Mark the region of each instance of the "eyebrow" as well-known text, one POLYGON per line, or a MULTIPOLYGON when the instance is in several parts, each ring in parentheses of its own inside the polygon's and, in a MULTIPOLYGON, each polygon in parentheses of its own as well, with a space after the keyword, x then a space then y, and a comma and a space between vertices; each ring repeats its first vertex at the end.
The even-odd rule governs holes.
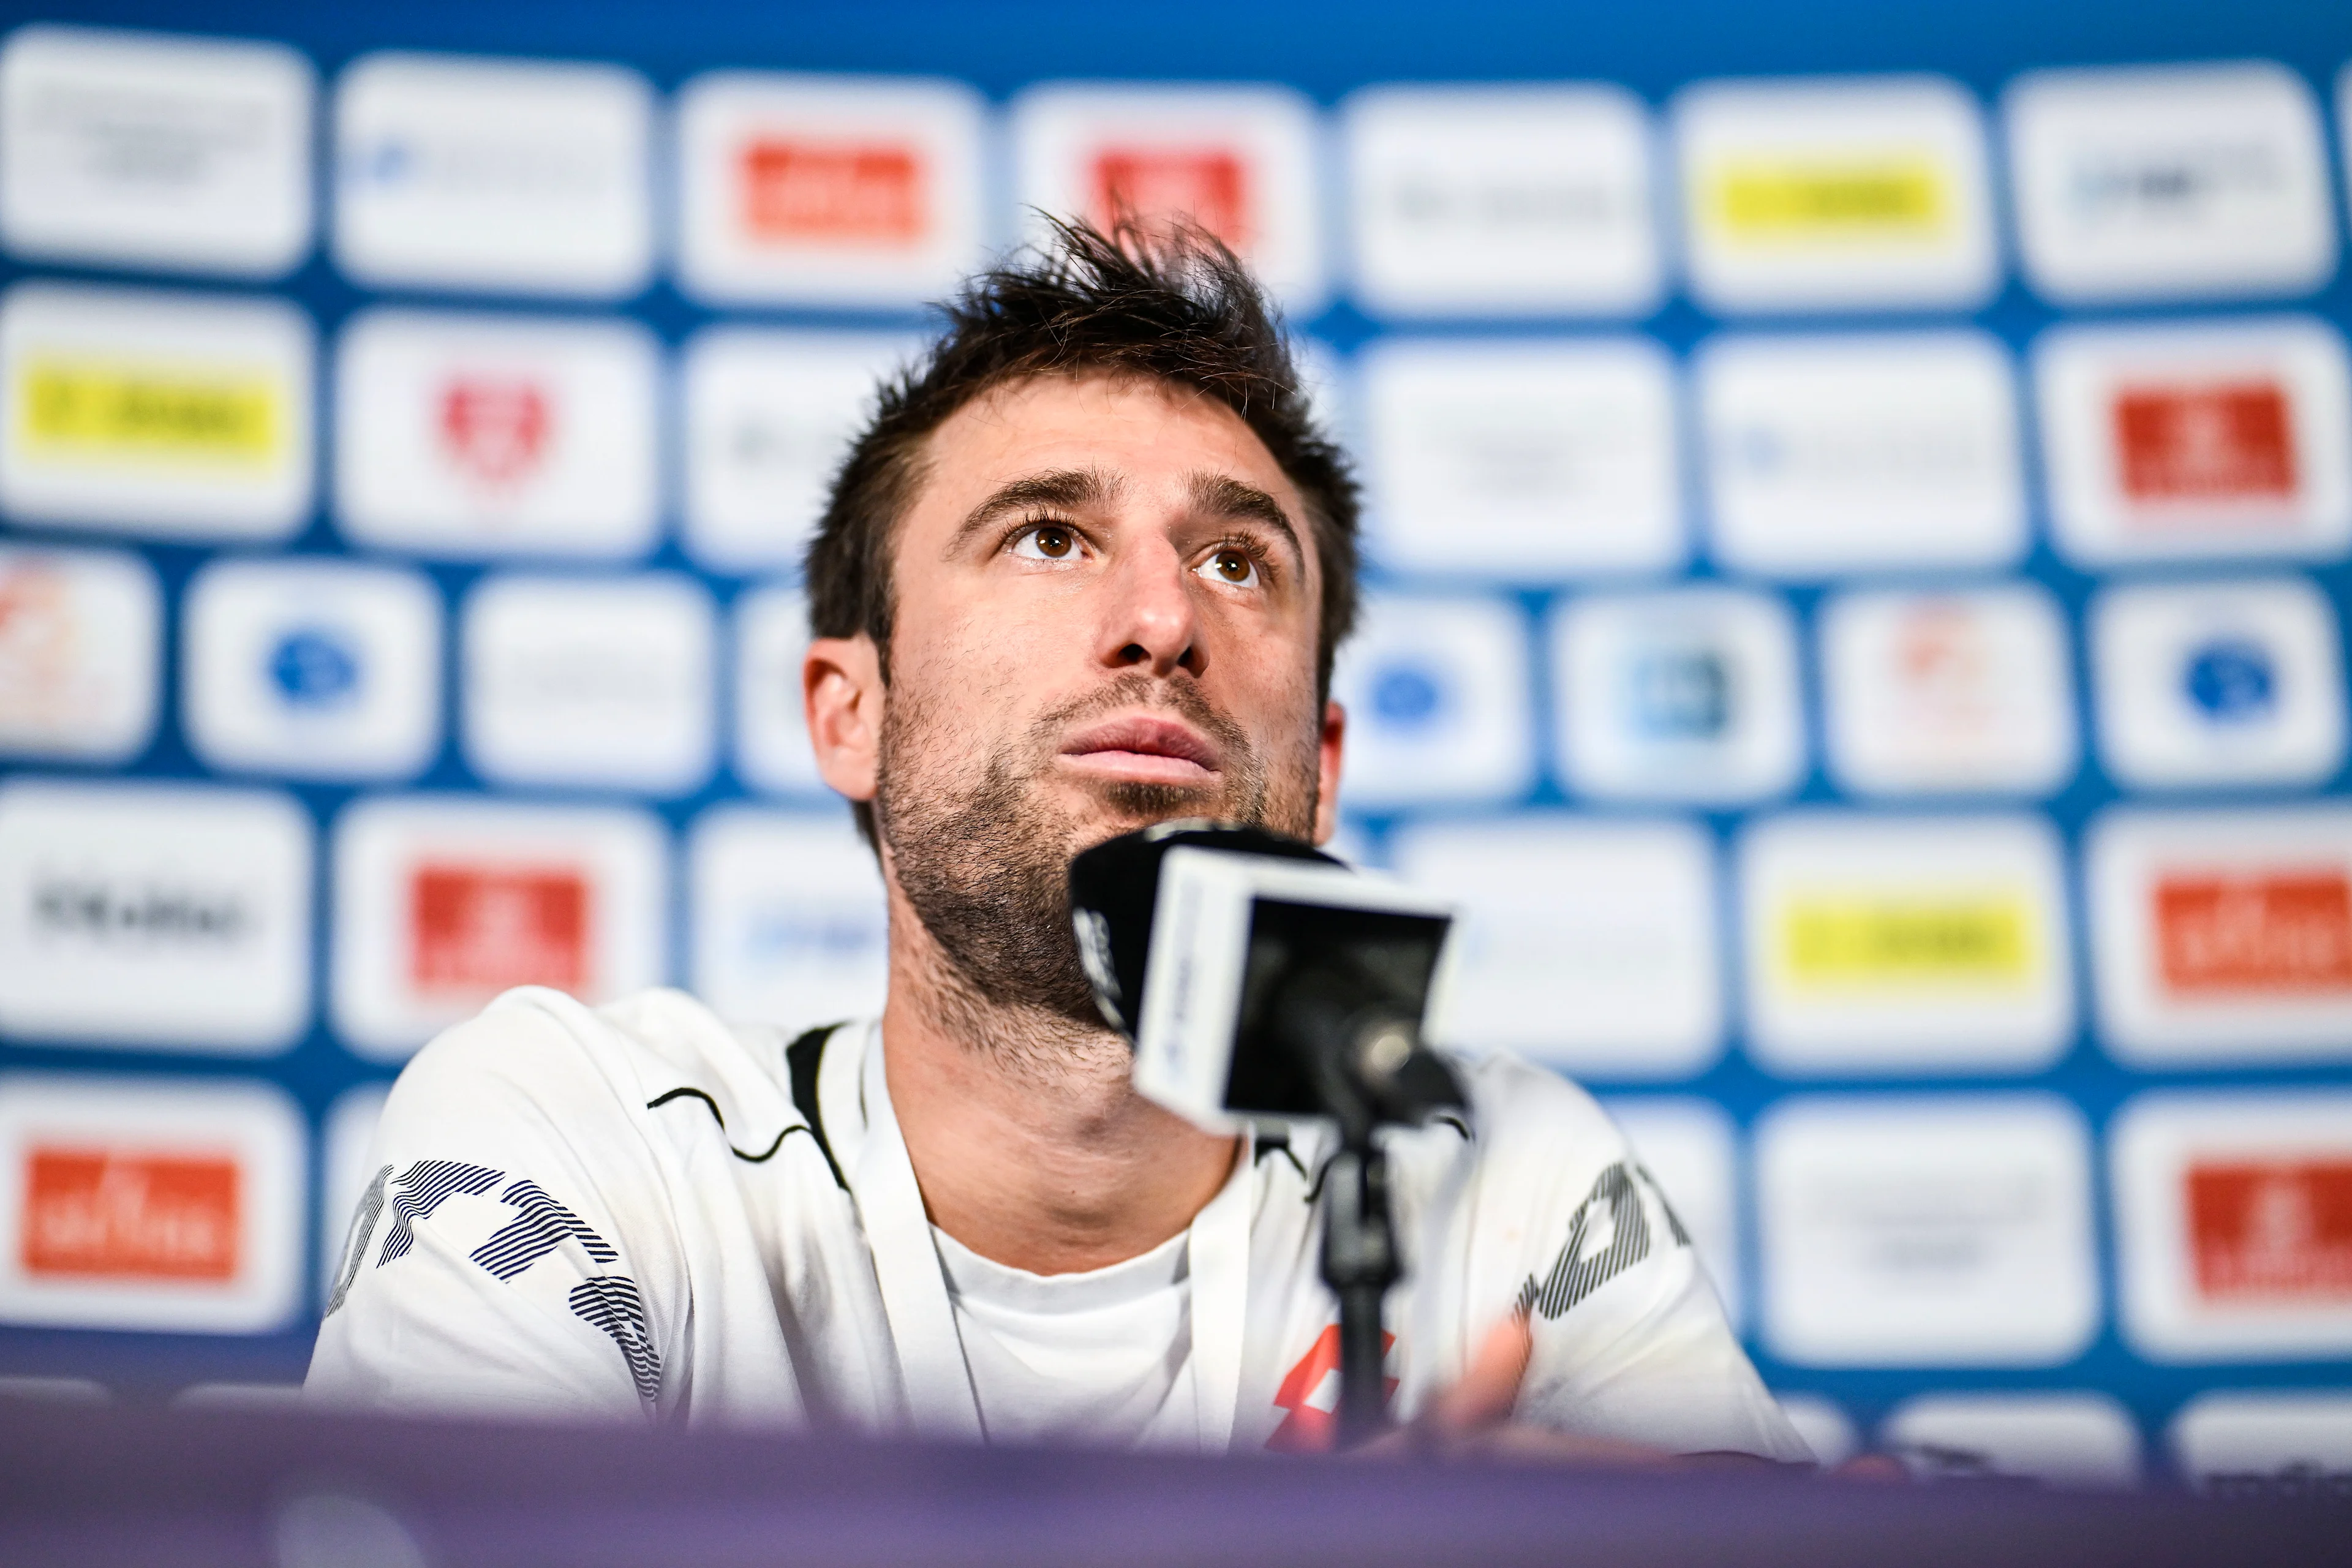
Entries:
POLYGON ((1106 507, 1115 500, 1120 487, 1117 479, 1094 468, 1045 471, 1010 481, 981 502, 963 520, 948 545, 950 552, 961 548, 970 539, 1010 513, 1048 507, 1074 510, 1106 507))
POLYGON ((1191 477, 1190 489, 1193 507, 1205 513, 1233 520, 1259 522, 1282 535, 1294 552, 1303 554, 1295 525, 1276 499, 1268 492, 1227 475, 1199 471, 1191 477))

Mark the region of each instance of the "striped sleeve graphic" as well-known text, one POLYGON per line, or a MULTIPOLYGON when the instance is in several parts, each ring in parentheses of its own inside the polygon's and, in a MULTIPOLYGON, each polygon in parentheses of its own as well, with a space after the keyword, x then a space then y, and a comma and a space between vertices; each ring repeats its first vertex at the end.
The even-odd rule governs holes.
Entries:
POLYGON ((364 1260, 365 1251, 383 1210, 386 1190, 394 1167, 389 1163, 377 1171, 358 1203, 350 1226, 340 1268, 322 1313, 322 1318, 331 1315, 342 1306, 364 1260))
POLYGON ((635 1283, 625 1277, 595 1277, 583 1280, 571 1290, 569 1300, 573 1314, 608 1334, 620 1349, 641 1399, 651 1405, 658 1395, 662 1372, 660 1357, 651 1340, 646 1319, 635 1283))
POLYGON ((500 1201, 520 1209, 517 1217, 495 1233, 470 1255, 472 1260, 503 1281, 512 1279, 569 1239, 577 1239, 592 1259, 601 1264, 614 1262, 617 1252, 567 1208, 530 1180, 519 1178, 501 1194, 500 1201))
MULTIPOLYGON (((1639 1194, 1622 1161, 1605 1169, 1573 1215, 1567 1239, 1549 1273, 1540 1280, 1530 1274, 1518 1297, 1518 1310, 1523 1315, 1533 1311, 1547 1320, 1558 1319, 1611 1279, 1648 1257, 1652 1247, 1651 1227, 1639 1194)), ((1681 1226, 1669 1216, 1675 1244, 1687 1245, 1681 1226)))
POLYGON ((452 1194, 477 1195, 488 1191, 503 1177, 501 1172, 458 1162, 430 1160, 413 1163, 397 1181, 401 1190, 391 1199, 394 1218, 377 1262, 378 1268, 405 1256, 414 1244, 413 1224, 429 1217, 452 1194))

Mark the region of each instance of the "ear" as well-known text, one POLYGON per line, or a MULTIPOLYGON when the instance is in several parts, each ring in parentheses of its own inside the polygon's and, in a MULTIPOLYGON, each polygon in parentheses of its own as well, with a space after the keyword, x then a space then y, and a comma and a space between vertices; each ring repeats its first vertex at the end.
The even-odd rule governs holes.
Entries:
POLYGON ((1325 708, 1318 748, 1318 788, 1313 842, 1318 846, 1328 844, 1337 828, 1339 810, 1338 803, 1346 716, 1343 707, 1336 701, 1328 701, 1325 708))
POLYGON ((878 742, 884 690, 877 651, 870 638, 862 633, 849 638, 829 637, 812 639, 803 660, 803 698, 807 729, 820 774, 828 785, 851 801, 869 802, 877 792, 878 742))

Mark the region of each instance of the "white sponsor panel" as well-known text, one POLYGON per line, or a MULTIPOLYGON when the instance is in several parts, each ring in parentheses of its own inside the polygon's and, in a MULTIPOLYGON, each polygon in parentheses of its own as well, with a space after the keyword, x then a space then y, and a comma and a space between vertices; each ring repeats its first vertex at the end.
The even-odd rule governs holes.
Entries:
POLYGON ((2100 1325, 2100 1297, 2091 1215, 2088 1134, 2075 1108, 2053 1095, 1801 1098, 1781 1101, 1757 1125, 1755 1149, 1761 1234, 1763 1339, 1776 1357, 1814 1366, 2041 1366, 2068 1362, 2088 1346, 2100 1325))
POLYGON ((334 1304, 335 1291, 350 1261, 346 1255, 352 1235, 352 1220, 379 1168, 368 1163, 372 1142, 388 1096, 389 1085, 378 1082, 359 1085, 340 1094, 328 1110, 321 1145, 320 1182, 320 1201, 318 1263, 322 1306, 334 1304))
POLYGON ((1827 759, 1842 786, 1857 794, 1883 795, 1991 793, 2046 795, 2063 786, 2076 773, 2079 747, 2066 625, 2053 595, 2036 584, 2018 584, 1978 590, 1855 592, 1828 601, 1820 616, 1827 759))
POLYGON ((12 521, 99 528, 163 539, 276 540, 296 532, 309 515, 312 493, 314 338, 310 318, 286 300, 29 281, 11 287, 0 302, 0 501, 12 521))
POLYGON ((2074 1027, 2062 850, 2049 823, 2028 816, 1903 816, 1811 809, 1751 823, 1740 839, 1741 907, 1750 1051, 1771 1070, 1791 1073, 2032 1072, 2053 1064, 2069 1046, 2074 1027))
POLYGON ((928 79, 720 72, 696 78, 681 90, 677 113, 680 212, 679 269, 684 288, 700 300, 719 304, 794 303, 910 308, 948 294, 982 263, 988 240, 984 103, 962 83, 928 79))
POLYGON ((0 243, 22 258, 264 278, 285 273, 309 251, 312 227, 310 162, 314 78, 303 57, 279 45, 68 26, 32 26, 16 29, 0 48, 0 243))
POLYGON ((468 593, 463 610, 463 742, 469 763, 486 777, 508 784, 602 786, 677 795, 699 787, 713 768, 717 660, 715 613, 706 588, 682 574, 646 574, 610 580, 510 576, 488 578, 468 593))
POLYGON ((2352 1059, 2352 811, 2336 805, 2255 811, 2111 809, 2093 822, 2085 839, 2085 874, 2100 1036, 2110 1053, 2145 1068, 2288 1063, 2352 1059))
POLYGON ((430 579, 412 571, 321 558, 217 560, 200 570, 188 588, 184 609, 184 712, 191 747, 213 767, 327 778, 397 778, 421 773, 432 761, 440 741, 441 598, 430 579))
POLYGON ((1999 286, 2000 266, 1988 189, 1984 133, 1975 100, 1958 83, 1927 75, 1832 79, 1734 80, 1697 84, 1676 96, 1672 112, 1682 184, 1684 240, 1691 284, 1703 304, 1718 310, 1854 310, 1969 308, 1987 300, 1999 286))
POLYGON ((2352 545, 2352 385, 2343 342, 2332 326, 2308 317, 2257 317, 2180 325, 2063 325, 2049 330, 2033 345, 2033 374, 2056 543, 2064 555, 2084 565, 2236 557, 2336 558, 2352 545))
POLYGON ((337 363, 337 517, 345 534, 359 543, 467 560, 512 554, 627 558, 651 548, 658 528, 659 429, 656 395, 657 351, 652 337, 635 321, 443 313, 377 308, 356 316, 342 331, 337 363))
POLYGON ((2338 1088, 2266 1092, 2149 1091, 2125 1104, 2109 1132, 2124 1328, 2132 1348, 2151 1360, 2178 1363, 2340 1358, 2352 1350, 2352 1095, 2338 1088))
POLYGON ((303 1217, 307 1192, 306 1134, 300 1111, 281 1089, 258 1081, 16 1074, 0 1077, 0 1321, 28 1325, 215 1333, 259 1333, 287 1327, 299 1304, 303 1217))
POLYGON ((695 821, 688 843, 693 931, 693 990, 723 1016, 772 1022, 793 1029, 881 1011, 887 973, 887 909, 876 856, 858 837, 846 810, 804 815, 738 805, 715 806, 695 821))
POLYGON ((829 795, 818 772, 806 724, 802 668, 810 637, 806 597, 795 589, 768 588, 747 592, 734 602, 734 772, 751 789, 784 795, 829 795))
POLYGON ((1388 842, 1390 864, 1407 882, 1455 901, 1462 911, 1452 941, 1454 973, 1429 1023, 1432 1037, 1465 1049, 1507 1049, 1575 1073, 1626 1079, 1675 1078, 1702 1071, 1720 1056, 1724 1040, 1722 975, 1717 932, 1715 847, 1702 828, 1679 821, 1597 821, 1554 814, 1528 814, 1473 823, 1414 822, 1397 828, 1388 842))
POLYGON ((1344 795, 1355 810, 1377 810, 1427 801, 1506 799, 1524 794, 1534 783, 1535 762, 1527 717, 1529 709, 1527 627, 1515 605, 1491 599, 1385 596, 1367 602, 1356 634, 1339 653, 1331 694, 1349 712, 1344 795))
POLYGON ((1706 454, 1713 552, 1728 566, 1776 576, 1805 578, 1870 570, 2006 566, 2023 557, 2029 539, 2012 367, 2005 348, 1975 331, 1900 334, 1715 337, 1696 359, 1696 400, 1706 454))
POLYGON ((1784 600, 1742 590, 1708 587, 1642 595, 1580 596, 1553 615, 1550 640, 1561 771, 1573 789, 1599 797, 1728 804, 1777 796, 1797 786, 1805 768, 1805 752, 1793 622, 1784 600))
POLYGON ((2021 251, 2028 278, 2042 295, 2067 303, 2298 293, 2321 286, 2336 269, 2336 251, 2321 119, 2315 97, 2299 75, 2270 61, 2030 72, 2013 81, 2002 99, 2021 251))
POLYGON ((1696 1247, 1731 1321, 1737 1326, 1745 1315, 1737 1195, 1740 1188, 1735 1131, 1727 1114, 1717 1102, 1696 1096, 1610 1097, 1604 1106, 1629 1140, 1639 1161, 1657 1181, 1696 1247))
POLYGON ((1316 162, 1321 138, 1314 106, 1295 89, 1276 85, 1160 86, 1070 82, 1033 86, 1013 100, 1010 119, 1015 199, 1022 208, 1108 226, 1126 215, 1150 227, 1181 216, 1198 224, 1235 250, 1291 315, 1303 319, 1319 310, 1327 286, 1323 235, 1324 199, 1316 162))
POLYGON ((145 748, 155 729, 160 679, 161 596, 153 570, 141 558, 128 552, 0 547, 0 758, 47 758, 101 763, 125 762, 145 748))
POLYGON ((720 572, 796 571, 828 500, 832 483, 852 441, 872 415, 880 384, 919 352, 919 340, 896 334, 730 328, 707 329, 691 342, 684 357, 685 542, 699 564, 720 572))
POLYGON ((2345 755, 2345 689, 2337 626, 2326 596, 2307 580, 2288 578, 2105 588, 2092 603, 2088 618, 2101 761, 2119 780, 2140 788, 2317 784, 2336 773, 2345 755))
POLYGON ((499 993, 518 985, 547 985, 596 1005, 664 981, 667 843, 657 819, 635 808, 527 805, 468 797, 420 795, 365 798, 345 808, 333 828, 335 909, 331 998, 334 1028, 353 1051, 377 1060, 404 1059, 440 1030, 470 1016, 499 993))
POLYGON ((368 54, 347 68, 337 84, 334 121, 335 258, 341 270, 367 285, 618 298, 637 293, 650 279, 654 247, 651 183, 654 96, 644 77, 618 66, 395 53, 368 54))
POLYGON ((1909 1398, 1890 1414, 1881 1427, 1881 1445, 1902 1458, 1916 1478, 1926 1479, 1979 1479, 1995 1477, 2028 1479, 2067 1489, 2134 1488, 2141 1478, 2141 1444, 2137 1426, 2119 1402, 2102 1394, 2055 1392, 2029 1394, 1935 1394, 1909 1398))
POLYGON ((294 1045, 310 1017, 313 826, 292 797, 278 793, 150 783, 70 783, 18 776, 0 784, 0 1035, 89 1046, 267 1055, 294 1045))
POLYGON ((1835 1402, 1818 1395, 1774 1391, 1780 1408, 1823 1468, 1834 1468, 1854 1456, 1861 1447, 1859 1435, 1851 1418, 1835 1402))
POLYGON ((2195 1395, 2174 1418, 2167 1434, 2176 1467, 2189 1485, 2209 1495, 2241 1500, 2284 1499, 2339 1501, 2352 1488, 2352 1394, 2334 1390, 2210 1391, 2195 1395))
POLYGON ((1396 316, 1643 315, 1658 304, 1664 287, 1654 205, 1652 135, 1647 111, 1638 99, 1613 85, 1375 86, 1352 94, 1342 108, 1355 293, 1373 313, 1396 316))
POLYGON ((1679 567, 1686 556, 1672 370, 1662 350, 1645 339, 1555 342, 1376 342, 1360 357, 1370 550, 1396 571, 1540 580, 1572 574, 1655 572, 1679 567))

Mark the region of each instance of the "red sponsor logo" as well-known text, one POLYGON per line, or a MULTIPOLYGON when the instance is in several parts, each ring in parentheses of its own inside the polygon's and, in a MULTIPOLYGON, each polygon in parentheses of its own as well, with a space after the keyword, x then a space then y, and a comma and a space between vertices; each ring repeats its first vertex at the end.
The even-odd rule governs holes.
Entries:
POLYGON ((551 398, 540 384, 531 380, 473 376, 454 378, 442 391, 439 427, 443 448, 455 467, 478 483, 503 488, 519 482, 539 468, 546 454, 552 425, 551 398))
POLYGON ((587 983, 592 892, 587 877, 577 868, 430 864, 416 867, 411 884, 412 983, 420 994, 467 997, 530 984, 576 991, 587 983))
POLYGON ((68 718, 79 638, 70 581, 62 574, 39 564, 0 569, 0 717, 24 722, 53 722, 68 718))
POLYGON ((21 1231, 21 1263, 28 1277, 227 1282, 236 1274, 240 1247, 239 1200, 240 1173, 234 1156, 212 1153, 164 1153, 80 1147, 35 1147, 28 1157, 21 1231))
MULTIPOLYGON (((1287 1413, 1265 1445, 1269 1450, 1284 1452, 1327 1452, 1335 1446, 1338 1429, 1337 1408, 1340 1358, 1339 1325, 1329 1324, 1284 1378, 1274 1397, 1275 1406, 1287 1413)), ((1384 1394, 1392 1396, 1399 1382, 1395 1378, 1384 1379, 1384 1394)), ((1383 1334, 1383 1352, 1393 1349, 1395 1335, 1383 1334)))
POLYGON ((2179 994, 2268 993, 2341 993, 2352 990, 2352 882, 2341 869, 2168 876, 2158 879, 2153 894, 2158 973, 2165 990, 2179 994))
POLYGON ((2192 1165, 2187 1175, 2189 1221, 2197 1289, 2201 1296, 2217 1301, 2352 1301, 2352 1158, 2265 1161, 2192 1165))
POLYGON ((2277 383, 2257 381, 2204 384, 2126 387, 2117 393, 2114 411, 2122 490, 2130 500, 2149 502, 2288 500, 2296 493, 2297 466, 2288 395, 2277 383))
POLYGON ((845 143, 761 137, 743 146, 738 163, 743 227, 754 240, 777 243, 911 246, 921 240, 926 225, 924 164, 918 150, 897 143, 845 143))
POLYGON ((1144 149, 1114 147, 1101 150, 1095 158, 1092 184, 1093 218, 1104 227, 1125 215, 1148 226, 1180 216, 1189 217, 1236 251, 1246 251, 1254 237, 1249 168, 1241 155, 1224 148, 1144 149))

